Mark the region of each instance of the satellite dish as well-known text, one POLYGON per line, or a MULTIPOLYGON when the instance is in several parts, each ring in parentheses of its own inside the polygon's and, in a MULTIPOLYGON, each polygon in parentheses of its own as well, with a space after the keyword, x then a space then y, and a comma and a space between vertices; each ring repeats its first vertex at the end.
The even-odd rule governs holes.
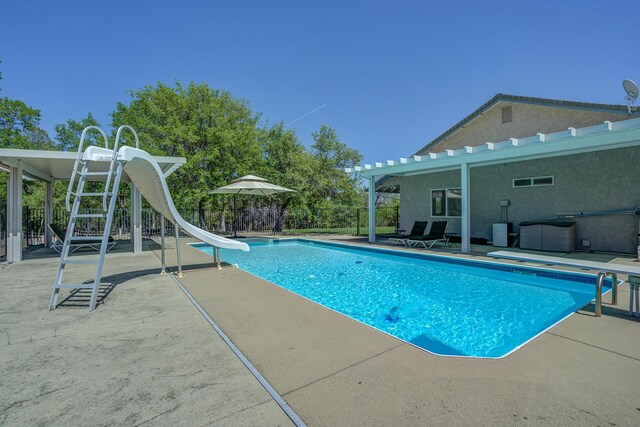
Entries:
POLYGON ((629 79, 625 79, 623 82, 623 87, 627 94, 625 98, 627 101, 628 115, 631 116, 633 111, 632 104, 634 104, 639 94, 639 89, 637 84, 633 81, 629 79))
POLYGON ((639 94, 639 90, 638 86, 634 81, 627 79, 623 81, 623 87, 627 93, 629 98, 630 97, 635 101, 637 98, 639 94))

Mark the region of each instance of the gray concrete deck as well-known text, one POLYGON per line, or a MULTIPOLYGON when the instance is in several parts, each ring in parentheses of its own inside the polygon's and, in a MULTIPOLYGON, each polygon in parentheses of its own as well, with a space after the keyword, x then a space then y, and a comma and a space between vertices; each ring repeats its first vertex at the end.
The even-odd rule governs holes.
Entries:
MULTIPOLYGON (((495 425, 516 424, 571 425, 637 425, 640 419, 640 322, 625 315, 629 287, 621 286, 618 306, 605 305, 602 318, 593 318, 592 307, 587 307, 504 359, 492 360, 450 358, 433 355, 352 320, 235 268, 226 268, 219 272, 207 268, 212 258, 186 246, 182 256, 195 267, 181 281, 209 314, 295 410, 310 425, 495 425)), ((481 252, 464 256, 483 258, 481 252)))
MULTIPOLYGON (((343 316, 231 266, 219 271, 211 268, 211 257, 185 245, 182 250, 185 269, 184 286, 308 425, 623 425, 636 426, 640 418, 640 322, 625 315, 629 287, 622 285, 618 306, 612 307, 604 297, 603 318, 594 319, 591 307, 585 308, 503 360, 484 360, 435 356, 343 316)), ((106 425, 288 425, 290 420, 231 352, 168 276, 159 276, 158 247, 152 244, 153 251, 134 256, 124 252, 109 255, 105 273, 117 284, 92 314, 70 301, 51 313, 46 310, 57 259, 45 255, 0 269, 0 321, 5 337, 0 345, 0 425, 106 425)), ((170 249, 166 258, 175 271, 175 254, 170 249)), ((611 261, 617 257, 595 254, 599 261, 611 261)), ((481 251, 466 256, 483 259, 481 251)))
MULTIPOLYGON (((58 259, 42 252, 21 263, 0 267, 0 323, 2 330, 0 345, 0 425, 186 425, 193 426, 216 425, 291 425, 291 421, 204 319, 170 277, 158 275, 160 263, 151 251, 135 256, 125 252, 108 255, 105 270, 105 281, 114 281, 116 285, 94 312, 88 312, 86 297, 76 296, 54 311, 46 311, 58 259)), ((92 266, 78 267, 81 280, 90 279, 92 266)))

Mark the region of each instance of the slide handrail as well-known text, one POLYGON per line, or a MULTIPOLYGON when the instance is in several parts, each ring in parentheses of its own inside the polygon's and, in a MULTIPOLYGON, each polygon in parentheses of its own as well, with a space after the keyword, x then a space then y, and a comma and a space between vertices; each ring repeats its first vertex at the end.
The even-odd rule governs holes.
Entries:
MULTIPOLYGON (((108 138, 104 131, 100 127, 96 126, 88 126, 83 129, 78 147, 77 154, 72 173, 69 183, 65 199, 65 204, 67 211, 71 211, 70 200, 76 176, 79 163, 82 159, 84 151, 84 142, 88 131, 92 130, 96 130, 102 135, 105 145, 105 149, 108 149, 108 138)), ((103 206, 106 206, 106 201, 103 201, 103 206)))

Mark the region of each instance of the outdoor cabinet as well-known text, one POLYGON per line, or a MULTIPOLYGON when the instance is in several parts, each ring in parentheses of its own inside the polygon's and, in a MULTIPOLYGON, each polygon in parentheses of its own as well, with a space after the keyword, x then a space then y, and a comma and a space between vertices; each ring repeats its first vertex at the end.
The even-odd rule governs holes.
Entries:
POLYGON ((492 245, 498 247, 506 247, 510 245, 509 234, 513 233, 513 223, 493 223, 493 240, 492 245))
POLYGON ((520 248, 545 251, 570 252, 575 251, 575 222, 559 222, 551 221, 549 222, 524 222, 520 223, 520 248))

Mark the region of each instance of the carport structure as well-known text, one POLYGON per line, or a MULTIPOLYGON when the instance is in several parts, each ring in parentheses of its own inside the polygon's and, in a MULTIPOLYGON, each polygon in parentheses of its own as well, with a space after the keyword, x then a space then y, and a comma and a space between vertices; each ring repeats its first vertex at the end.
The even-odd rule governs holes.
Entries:
POLYGON ((377 178, 383 175, 399 177, 435 173, 445 171, 460 171, 461 193, 461 252, 471 252, 471 184, 473 176, 473 168, 531 160, 618 149, 628 147, 640 146, 640 119, 632 119, 615 122, 606 121, 600 125, 578 128, 571 127, 564 131, 546 134, 542 133, 523 138, 513 138, 498 142, 490 142, 480 145, 448 150, 441 152, 432 152, 422 156, 417 155, 412 157, 346 168, 345 172, 359 174, 369 180, 369 242, 375 242, 376 238, 375 191, 370 191, 375 188, 377 178))
MULTIPOLYGON (((23 257, 22 248, 23 235, 22 222, 22 204, 23 182, 26 179, 36 180, 45 183, 44 216, 45 225, 53 221, 53 185, 55 181, 68 181, 71 176, 77 155, 75 152, 70 152, 0 148, 0 170, 8 171, 7 186, 7 262, 14 262, 21 261, 23 257)), ((130 183, 131 187, 131 230, 133 253, 140 253, 142 249, 142 206, 141 194, 130 181, 125 172, 122 179, 130 183)), ((178 157, 154 156, 166 178, 186 162, 186 158, 178 157)), ((52 244, 52 235, 46 226, 44 240, 46 248, 52 244)), ((96 181, 106 178, 99 175, 94 177, 96 181)), ((109 166, 106 161, 103 167, 105 172, 109 166)), ((95 165, 94 169, 100 172, 100 165, 95 165)))

